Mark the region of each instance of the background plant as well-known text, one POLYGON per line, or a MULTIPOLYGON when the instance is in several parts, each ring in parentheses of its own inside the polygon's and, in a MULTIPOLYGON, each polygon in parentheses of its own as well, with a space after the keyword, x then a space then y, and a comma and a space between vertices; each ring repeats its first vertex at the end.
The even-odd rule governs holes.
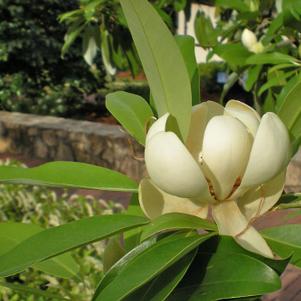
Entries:
POLYGON ((195 27, 196 35, 201 46, 209 51, 207 59, 211 59, 213 54, 216 54, 226 61, 229 76, 220 100, 222 103, 227 97, 227 93, 236 82, 240 82, 245 90, 253 94, 253 104, 259 112, 274 111, 279 112, 282 97, 286 92, 286 87, 291 86, 298 82, 300 77, 300 3, 294 0, 284 1, 262 1, 256 0, 234 1, 215 0, 214 4, 216 8, 217 23, 214 25, 208 17, 200 10, 195 20, 195 27), (242 42, 242 34, 245 29, 252 31, 256 36, 259 46, 258 51, 247 48, 242 42))

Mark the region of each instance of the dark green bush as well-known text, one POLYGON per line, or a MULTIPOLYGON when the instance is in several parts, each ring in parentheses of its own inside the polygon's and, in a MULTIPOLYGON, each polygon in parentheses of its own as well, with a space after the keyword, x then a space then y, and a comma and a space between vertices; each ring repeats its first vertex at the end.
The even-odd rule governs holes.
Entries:
POLYGON ((77 43, 65 57, 61 59, 61 49, 64 42, 64 37, 66 30, 65 26, 59 23, 57 19, 60 14, 74 9, 79 5, 77 0, 60 1, 56 0, 0 0, 0 78, 0 104, 3 109, 7 110, 29 112, 43 114, 68 115, 82 108, 85 103, 85 95, 96 91, 102 76, 95 78, 83 60, 81 45, 77 43))

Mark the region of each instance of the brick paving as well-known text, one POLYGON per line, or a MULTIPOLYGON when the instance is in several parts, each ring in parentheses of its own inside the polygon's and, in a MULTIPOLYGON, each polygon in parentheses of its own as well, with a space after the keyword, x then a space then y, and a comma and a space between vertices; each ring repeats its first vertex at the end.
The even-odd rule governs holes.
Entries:
MULTIPOLYGON (((282 284, 282 288, 278 291, 267 295, 262 298, 263 301, 301 301, 301 269, 296 268, 290 265, 286 269, 281 278, 282 284)), ((294 217, 293 210, 282 210, 284 211, 271 212, 258 219, 255 224, 257 229, 275 226, 288 223, 292 224, 301 223, 301 215, 294 217)), ((78 194, 85 195, 89 194, 106 200, 110 200, 118 202, 125 206, 128 204, 130 197, 130 193, 114 192, 101 191, 82 189, 72 189, 71 191, 78 194)), ((13 158, 23 162, 28 166, 31 167, 44 163, 43 160, 38 160, 25 158, 21 156, 15 157, 13 158)), ((0 155, 0 159, 4 159, 9 158, 9 155, 0 155)))

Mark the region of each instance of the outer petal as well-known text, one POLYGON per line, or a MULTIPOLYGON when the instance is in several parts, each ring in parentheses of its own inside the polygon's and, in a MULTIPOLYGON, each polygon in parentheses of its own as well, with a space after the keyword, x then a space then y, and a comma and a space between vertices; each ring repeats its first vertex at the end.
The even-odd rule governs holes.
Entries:
POLYGON ((290 147, 290 141, 288 132, 285 126, 276 114, 269 112, 264 115, 261 121, 255 138, 246 170, 242 180, 241 186, 255 186, 266 182, 272 179, 283 170, 289 161, 290 147))
POLYGON ((168 113, 166 113, 154 122, 150 128, 146 136, 146 143, 150 140, 152 136, 159 132, 164 132, 166 127, 166 125, 168 118, 171 115, 168 113))
POLYGON ((265 184, 250 190, 237 201, 239 207, 241 211, 248 220, 250 220, 263 214, 273 207, 279 199, 282 193, 284 187, 285 181, 285 172, 283 172, 277 176, 273 179, 265 184))
POLYGON ((193 107, 190 128, 186 142, 186 146, 195 159, 198 160, 202 149, 202 145, 204 133, 206 127, 208 122, 211 118, 215 116, 224 114, 224 107, 212 101, 207 101, 193 107))
POLYGON ((175 212, 188 214, 197 216, 201 218, 206 218, 208 214, 208 205, 204 204, 194 200, 186 198, 180 198, 166 193, 154 185, 151 181, 147 179, 143 179, 140 183, 139 188, 139 199, 140 205, 146 216, 148 216, 151 220, 163 214, 175 212))
POLYGON ((259 234, 255 228, 249 225, 248 221, 241 212, 238 207, 235 201, 226 201, 214 206, 212 211, 214 220, 217 224, 219 231, 220 235, 228 235, 233 236, 237 243, 241 245, 244 248, 252 252, 254 252, 266 257, 273 258, 273 254, 263 237, 259 234))
POLYGON ((260 121, 260 117, 258 113, 251 107, 239 101, 234 100, 230 100, 226 105, 225 110, 225 114, 236 118, 240 120, 248 129, 252 135, 254 137, 255 137, 260 121))
POLYGON ((247 164, 249 155, 251 148, 251 138, 245 126, 238 119, 228 116, 214 116, 209 122, 205 131, 203 143, 203 164, 206 175, 211 181, 215 192, 219 200, 222 200, 228 197, 232 191, 235 184, 243 175, 247 164))
POLYGON ((206 200, 210 198, 207 181, 197 163, 176 135, 171 132, 159 132, 152 137, 147 143, 145 151, 145 161, 147 170, 153 182, 159 187, 166 192, 181 197, 185 197, 189 198, 202 197, 206 200))

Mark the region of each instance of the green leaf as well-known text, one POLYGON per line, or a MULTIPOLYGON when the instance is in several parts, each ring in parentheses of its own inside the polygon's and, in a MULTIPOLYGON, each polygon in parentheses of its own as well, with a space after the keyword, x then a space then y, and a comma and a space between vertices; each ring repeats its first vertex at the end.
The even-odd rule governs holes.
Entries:
POLYGON ((175 38, 186 64, 187 69, 188 71, 191 84, 192 98, 192 105, 196 105, 196 104, 200 103, 200 83, 199 68, 196 60, 195 53, 195 42, 193 37, 186 35, 179 35, 175 37, 175 38))
POLYGON ((201 229, 213 231, 217 231, 216 225, 209 221, 195 216, 185 214, 177 213, 171 213, 165 214, 160 216, 154 220, 148 225, 143 228, 143 231, 141 236, 141 240, 144 240, 156 234, 160 233, 164 231, 171 231, 187 229, 201 229))
POLYGON ((150 107, 146 101, 140 96, 133 94, 121 91, 117 92, 111 93, 106 96, 106 107, 111 113, 121 124, 140 144, 144 145, 145 141, 146 131, 146 125, 153 115, 153 113, 150 107))
MULTIPOLYGON (((22 293, 22 297, 24 297, 23 294, 25 294, 39 296, 46 298, 46 300, 57 301, 62 300, 67 301, 65 300, 70 300, 69 298, 65 298, 56 294, 51 293, 46 291, 41 291, 43 290, 33 288, 23 285, 12 283, 0 281, 0 286, 5 287, 18 292, 22 293)), ((21 299, 24 300, 26 299, 21 299)))
POLYGON ((198 11, 198 12, 195 18, 194 25, 195 34, 198 41, 201 47, 206 48, 215 47, 218 43, 218 39, 217 41, 218 35, 218 31, 217 29, 213 27, 212 23, 209 17, 208 17, 202 12, 198 11))
POLYGON ((4 277, 18 273, 31 266, 45 260, 86 244, 92 243, 113 235, 142 225, 148 223, 147 219, 141 217, 125 215, 114 215, 112 216, 96 216, 79 220, 60 226, 47 229, 32 236, 22 242, 9 252, 1 256, 0 257, 0 277, 4 277))
POLYGON ((144 0, 120 0, 130 30, 143 66, 159 116, 161 116, 168 112, 175 117, 179 125, 182 136, 185 139, 187 135, 190 123, 191 113, 191 89, 189 77, 184 60, 174 38, 156 11, 148 1, 144 0))
POLYGON ((251 56, 247 59, 245 63, 248 64, 253 65, 261 65, 270 64, 274 65, 281 64, 285 64, 289 63, 293 65, 294 64, 298 62, 299 61, 295 58, 291 56, 282 53, 274 52, 272 53, 263 53, 255 54, 251 56))
POLYGON ((235 70, 238 66, 243 66, 248 58, 251 54, 241 43, 236 43, 234 44, 220 44, 213 48, 214 52, 222 58, 229 64, 231 68, 235 70))
POLYGON ((219 244, 220 238, 214 237, 199 247, 199 251, 196 257, 182 281, 168 300, 177 301, 200 301, 208 301, 228 299, 260 295, 277 290, 281 287, 281 282, 278 274, 270 267, 263 262, 253 257, 246 254, 231 250, 227 244, 219 244))
MULTIPOLYGON (((43 228, 37 225, 33 224, 6 222, 8 223, 0 223, 0 256, 10 251, 17 245, 26 239, 44 230, 43 228)), ((54 276, 64 278, 68 278, 73 277, 77 275, 79 271, 79 267, 75 260, 73 259, 71 255, 66 253, 45 261, 37 264, 33 266, 35 268, 45 273, 50 274, 54 276)))
POLYGON ((37 167, 28 168, 5 166, 0 166, 0 182, 5 183, 14 183, 36 185, 40 185, 60 187, 77 187, 91 189, 96 189, 116 191, 130 191, 134 192, 137 191, 137 183, 126 176, 118 172, 105 168, 83 163, 58 161, 44 164, 37 167))
POLYGON ((261 69, 262 71, 262 67, 261 65, 257 65, 249 68, 247 74, 247 79, 245 83, 245 87, 246 91, 250 92, 252 88, 255 83, 258 79, 260 75, 261 69))
POLYGON ((282 257, 286 257, 292 255, 293 255, 290 262, 296 266, 301 268, 301 236, 300 238, 301 224, 290 224, 288 225, 284 225, 276 227, 265 229, 261 232, 264 237, 268 243, 275 253, 282 257))
POLYGON ((301 83, 299 79, 296 84, 294 84, 283 99, 283 100, 277 112, 279 116, 285 124, 289 130, 294 139, 296 139, 300 136, 301 130, 301 107, 300 103, 301 83))
POLYGON ((84 29, 85 27, 85 23, 84 25, 80 24, 82 23, 76 22, 68 31, 64 39, 64 44, 62 48, 61 55, 64 56, 68 51, 70 47, 75 41, 79 36, 84 29))
POLYGON ((123 300, 126 301, 138 300, 141 301, 159 301, 166 300, 171 293, 184 276, 193 260, 196 254, 197 248, 174 264, 154 279, 145 285, 140 288, 132 294, 123 300))
POLYGON ((93 301, 103 300, 110 301, 121 300, 146 283, 151 280, 171 266, 193 250, 201 243, 210 237, 212 234, 200 236, 196 234, 189 236, 186 234, 179 234, 161 240, 144 251, 126 262, 124 266, 121 267, 113 279, 111 278, 110 282, 106 281, 106 283, 101 282, 97 290, 97 294, 94 296, 93 301))

